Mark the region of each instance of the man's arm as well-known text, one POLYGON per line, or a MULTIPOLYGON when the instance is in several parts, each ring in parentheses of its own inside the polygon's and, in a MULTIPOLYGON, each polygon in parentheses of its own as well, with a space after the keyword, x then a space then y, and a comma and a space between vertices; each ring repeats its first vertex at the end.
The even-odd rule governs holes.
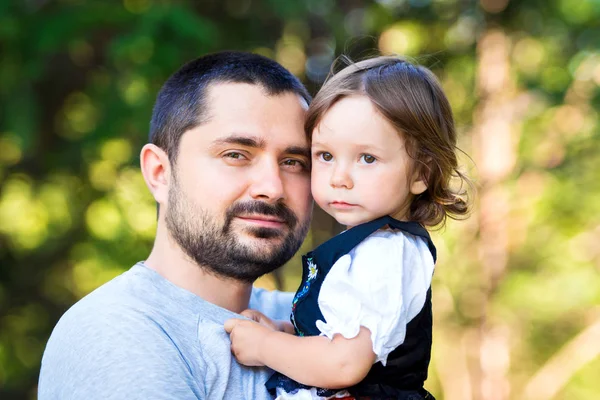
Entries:
POLYGON ((193 378, 190 367, 181 356, 176 346, 160 326, 143 314, 131 309, 115 308, 91 311, 80 308, 68 312, 57 325, 47 345, 43 358, 38 393, 38 399, 149 399, 196 399, 203 398, 203 394, 193 378))

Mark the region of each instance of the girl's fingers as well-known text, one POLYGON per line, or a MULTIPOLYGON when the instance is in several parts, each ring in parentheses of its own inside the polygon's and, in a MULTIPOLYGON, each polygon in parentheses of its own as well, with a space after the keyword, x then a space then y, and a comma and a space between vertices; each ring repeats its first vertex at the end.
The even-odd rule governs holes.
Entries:
POLYGON ((278 326, 269 318, 260 312, 252 309, 247 309, 240 314, 261 325, 274 330, 278 330, 278 326))
POLYGON ((224 328, 227 333, 231 333, 236 325, 242 320, 236 319, 230 319, 226 321, 224 325, 224 328))
POLYGON ((240 314, 259 324, 272 328, 273 323, 270 319, 260 312, 255 310, 249 309, 245 310, 240 314))
POLYGON ((243 311, 240 314, 254 321, 259 322, 260 322, 261 316, 263 315, 259 312, 251 309, 247 309, 243 311))

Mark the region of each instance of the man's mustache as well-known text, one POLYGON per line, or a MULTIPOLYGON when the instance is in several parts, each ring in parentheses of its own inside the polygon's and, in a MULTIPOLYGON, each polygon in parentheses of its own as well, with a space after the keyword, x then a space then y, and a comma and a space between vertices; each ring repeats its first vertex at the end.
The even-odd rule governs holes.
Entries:
POLYGON ((249 201, 247 202, 239 202, 234 204, 227 210, 224 228, 228 230, 230 224, 234 217, 242 215, 263 215, 276 217, 284 222, 291 230, 297 225, 298 220, 294 212, 283 203, 270 204, 262 201, 249 201))

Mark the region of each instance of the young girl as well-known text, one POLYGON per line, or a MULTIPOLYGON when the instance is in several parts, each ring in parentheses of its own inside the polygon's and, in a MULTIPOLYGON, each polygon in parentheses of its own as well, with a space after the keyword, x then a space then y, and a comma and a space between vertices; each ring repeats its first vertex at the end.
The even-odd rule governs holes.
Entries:
POLYGON ((312 141, 312 194, 318 205, 348 229, 303 257, 303 279, 293 301, 291 320, 293 326, 269 321, 264 316, 250 310, 244 314, 254 320, 228 320, 224 328, 230 333, 233 352, 240 363, 250 366, 267 366, 278 372, 267 382, 268 388, 281 399, 341 398, 396 399, 434 399, 423 387, 427 375, 432 339, 431 283, 436 257, 436 250, 425 227, 441 225, 446 218, 466 215, 468 209, 464 190, 453 190, 450 184, 452 177, 460 181, 460 189, 469 181, 457 170, 456 137, 450 105, 434 75, 427 69, 394 57, 377 57, 348 66, 326 82, 309 108, 305 129, 312 141))

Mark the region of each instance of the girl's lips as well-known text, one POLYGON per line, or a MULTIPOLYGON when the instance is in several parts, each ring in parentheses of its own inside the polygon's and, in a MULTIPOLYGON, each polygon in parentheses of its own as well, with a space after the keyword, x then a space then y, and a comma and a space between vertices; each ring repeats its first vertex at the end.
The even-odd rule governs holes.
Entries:
POLYGON ((330 205, 332 208, 341 209, 348 209, 358 206, 355 204, 353 204, 340 201, 333 201, 335 202, 331 202, 330 205))

